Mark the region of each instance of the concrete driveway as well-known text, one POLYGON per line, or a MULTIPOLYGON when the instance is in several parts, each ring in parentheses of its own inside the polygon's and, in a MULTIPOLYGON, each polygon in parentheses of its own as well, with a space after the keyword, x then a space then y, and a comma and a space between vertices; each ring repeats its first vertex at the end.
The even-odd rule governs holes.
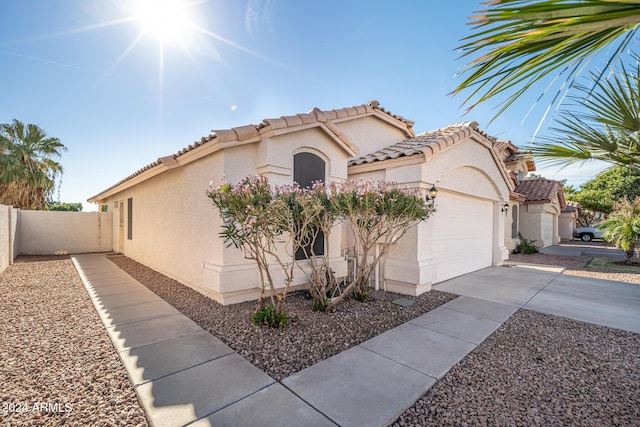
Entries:
POLYGON ((547 267, 527 265, 514 265, 501 267, 491 267, 437 284, 433 288, 437 290, 512 305, 517 307, 633 332, 640 333, 640 285, 582 277, 563 275, 561 267, 547 267))

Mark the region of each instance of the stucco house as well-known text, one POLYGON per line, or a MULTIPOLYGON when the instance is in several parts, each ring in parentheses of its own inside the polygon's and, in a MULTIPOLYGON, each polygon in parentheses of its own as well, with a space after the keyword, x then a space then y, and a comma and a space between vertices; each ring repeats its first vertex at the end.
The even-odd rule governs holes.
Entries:
POLYGON ((540 248, 546 247, 559 243, 562 238, 569 238, 575 227, 575 219, 577 214, 573 211, 568 211, 561 182, 547 179, 527 179, 528 173, 536 171, 536 166, 531 152, 521 150, 509 141, 497 141, 495 147, 509 172, 511 180, 515 188, 510 194, 509 213, 506 226, 506 245, 509 250, 513 250, 519 242, 518 233, 528 239, 535 240, 535 245, 540 248))
POLYGON ((562 209, 559 217, 558 230, 559 235, 562 240, 573 240, 573 232, 578 227, 577 222, 582 210, 582 206, 578 202, 567 201, 566 207, 562 209))
MULTIPOLYGON (((359 106, 325 111, 316 108, 308 113, 263 120, 260 124, 217 130, 172 155, 162 157, 89 199, 113 215, 113 249, 177 280, 224 304, 233 303, 257 298, 258 272, 252 261, 244 259, 241 251, 225 245, 218 235, 222 221, 205 194, 211 183, 218 185, 224 180, 234 183, 251 174, 262 174, 275 184, 303 183, 318 179, 329 181, 366 178, 384 179, 427 192, 434 184, 439 191, 435 204, 438 211, 433 217, 414 228, 393 247, 377 272, 375 286, 415 296, 429 290, 432 284, 492 265, 500 265, 509 255, 505 243, 509 201, 516 187, 498 148, 498 141, 480 130, 475 122, 454 124, 431 132, 416 134, 411 121, 387 111, 373 101, 359 106)), ((348 274, 344 252, 353 244, 343 226, 337 226, 331 237, 329 258, 338 277, 348 274)), ((294 282, 294 286, 305 286, 305 277, 301 273, 294 282)))
POLYGON ((519 183, 513 192, 524 196, 524 202, 520 202, 519 217, 519 224, 518 228, 521 234, 528 239, 535 240, 535 245, 540 248, 551 246, 560 242, 559 226, 561 211, 567 207, 564 195, 562 183, 558 181, 546 179, 528 179, 519 183))

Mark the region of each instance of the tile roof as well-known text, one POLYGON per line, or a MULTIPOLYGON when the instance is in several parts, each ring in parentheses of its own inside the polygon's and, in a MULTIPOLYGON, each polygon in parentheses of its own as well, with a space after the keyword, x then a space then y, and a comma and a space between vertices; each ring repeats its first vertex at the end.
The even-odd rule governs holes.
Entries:
POLYGON ((480 134, 491 141, 493 145, 497 140, 478 129, 478 122, 467 122, 451 124, 444 128, 438 129, 420 134, 407 140, 392 145, 372 153, 349 160, 348 166, 358 165, 419 154, 430 156, 448 147, 469 137, 474 133, 480 134))
POLYGON ((561 211, 564 213, 578 212, 582 210, 582 206, 577 202, 569 201, 567 201, 567 206, 561 211))
POLYGON ((530 179, 522 181, 514 190, 515 193, 518 193, 526 197, 526 202, 550 202, 557 194, 560 199, 562 207, 566 206, 566 202, 564 200, 564 194, 562 188, 562 184, 558 181, 546 179, 542 178, 543 179, 530 179))
POLYGON ((531 172, 536 170, 536 168, 532 152, 530 150, 522 151, 517 150, 508 156, 504 161, 506 164, 513 163, 517 163, 518 161, 522 161, 526 162, 528 171, 531 172))
POLYGON ((215 142, 223 143, 249 140, 253 138, 258 138, 269 131, 318 122, 325 124, 331 120, 339 120, 357 116, 368 115, 378 111, 391 120, 406 128, 408 134, 414 134, 412 129, 414 122, 403 117, 392 113, 379 106, 379 101, 373 100, 366 104, 345 108, 324 111, 316 108, 307 113, 288 116, 282 116, 278 118, 263 119, 261 123, 254 125, 253 124, 221 130, 212 130, 210 134, 204 136, 199 140, 183 148, 174 154, 162 157, 138 170, 89 200, 94 200, 99 196, 138 176, 146 171, 163 164, 168 166, 174 164, 183 155, 201 146, 215 142))

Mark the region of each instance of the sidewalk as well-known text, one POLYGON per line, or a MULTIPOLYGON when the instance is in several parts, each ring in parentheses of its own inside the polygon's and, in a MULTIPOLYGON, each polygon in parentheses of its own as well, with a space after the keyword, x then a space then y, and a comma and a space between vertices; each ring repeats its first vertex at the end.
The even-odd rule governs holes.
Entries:
POLYGON ((256 424, 334 426, 381 426, 392 422, 419 398, 454 365, 471 351, 518 309, 518 305, 502 304, 470 297, 460 297, 416 319, 291 376, 278 383, 172 307, 109 261, 103 253, 71 257, 128 372, 142 406, 154 426, 208 426, 252 426, 256 424))
MULTIPOLYGON (((193 425, 198 426, 253 426, 257 424, 332 426, 383 426, 392 422, 418 399, 438 380, 521 307, 570 317, 584 315, 585 310, 580 310, 580 289, 576 290, 578 297, 566 294, 567 285, 561 276, 562 268, 512 267, 492 267, 436 285, 434 289, 454 293, 462 296, 398 327, 277 382, 244 359, 227 346, 184 316, 109 261, 104 254, 72 256, 73 260, 116 348, 121 357, 144 409, 153 426, 193 425)), ((631 330, 640 329, 640 317, 634 314, 640 306, 640 287, 628 289, 617 283, 594 286, 590 281, 590 289, 599 294, 611 291, 607 286, 619 286, 627 298, 622 312, 611 310, 585 320, 631 330)), ((603 297, 597 297, 605 304, 610 302, 603 297)))

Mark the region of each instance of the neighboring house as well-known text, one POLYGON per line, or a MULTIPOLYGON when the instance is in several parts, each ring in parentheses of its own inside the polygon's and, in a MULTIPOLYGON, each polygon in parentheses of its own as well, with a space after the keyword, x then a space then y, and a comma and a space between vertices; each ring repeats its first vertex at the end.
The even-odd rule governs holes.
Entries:
POLYGON ((562 209, 561 213, 559 217, 558 227, 558 231, 559 235, 562 240, 572 240, 574 231, 577 227, 577 220, 580 216, 582 210, 582 206, 578 202, 567 201, 566 208, 562 209))
POLYGON ((559 229, 559 218, 562 211, 566 206, 562 184, 558 181, 545 179, 529 179, 519 183, 514 192, 525 197, 525 201, 520 203, 519 216, 519 231, 525 238, 535 240, 535 245, 540 248, 554 245, 560 242, 559 229))
POLYGON ((577 215, 572 211, 563 213, 566 206, 561 182, 544 179, 526 179, 527 175, 537 169, 532 154, 528 151, 522 151, 509 141, 497 141, 496 148, 510 173, 510 177, 515 188, 510 195, 509 211, 506 226, 506 245, 509 250, 513 250, 519 242, 518 233, 525 238, 535 240, 535 245, 541 248, 559 243, 561 238, 571 238, 577 215))
MULTIPOLYGON (((432 284, 492 265, 499 265, 508 257, 505 236, 507 214, 503 210, 514 190, 514 184, 496 146, 497 140, 480 131, 476 122, 456 124, 434 131, 416 135, 411 121, 386 111, 373 101, 365 105, 326 111, 315 109, 308 113, 263 120, 260 124, 215 131, 173 155, 162 157, 90 199, 113 214, 113 249, 169 276, 225 304, 257 298, 259 276, 253 261, 245 259, 241 251, 225 245, 218 235, 222 222, 206 193, 212 181, 217 187, 224 179, 235 184, 249 174, 262 174, 275 184, 305 183, 318 179, 326 181, 367 178, 384 179, 427 192, 434 184, 439 191, 434 216, 411 231, 391 249, 378 272, 376 286, 415 296, 429 290, 432 284)), ((330 237, 329 256, 338 277, 347 275, 344 250, 353 244, 344 227, 338 225, 330 237)), ((293 286, 305 286, 305 276, 299 273, 293 286)))
MULTIPOLYGON (((529 172, 535 171, 536 167, 531 153, 527 151, 520 151, 520 149, 509 141, 501 140, 496 143, 496 149, 505 165, 509 171, 511 181, 516 188, 525 179, 529 172)), ((506 210, 507 217, 505 234, 506 238, 505 244, 510 251, 516 248, 519 242, 518 235, 520 232, 520 213, 524 207, 526 200, 525 196, 514 191, 511 191, 509 199, 509 206, 506 210)))

